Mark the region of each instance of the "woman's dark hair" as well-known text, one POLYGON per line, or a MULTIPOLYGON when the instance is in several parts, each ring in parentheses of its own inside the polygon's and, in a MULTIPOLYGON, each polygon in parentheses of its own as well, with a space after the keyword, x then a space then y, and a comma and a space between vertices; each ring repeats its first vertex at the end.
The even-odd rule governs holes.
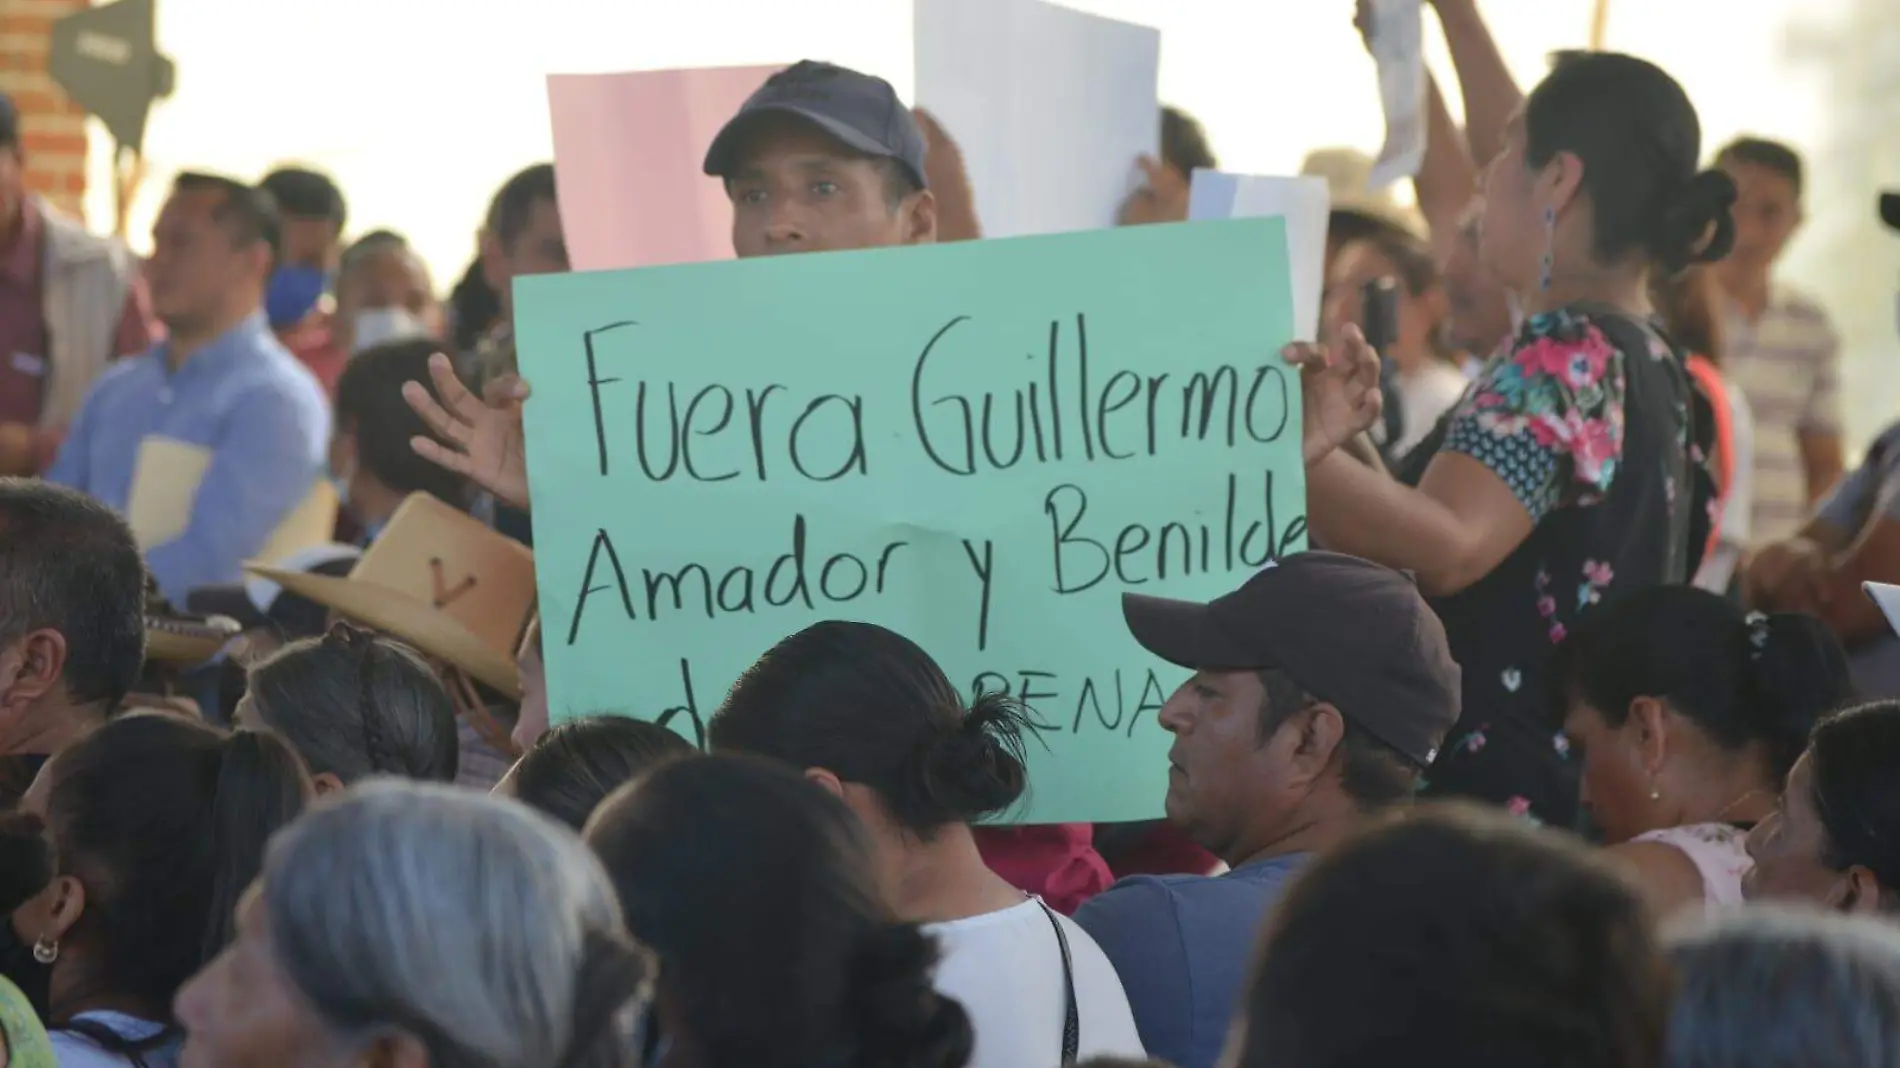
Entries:
POLYGON ((623 716, 603 715, 565 722, 544 733, 510 771, 515 799, 580 831, 594 811, 611 792, 660 763, 695 753, 693 746, 668 728, 623 716))
POLYGON ((1209 144, 1207 136, 1200 122, 1182 109, 1170 105, 1162 107, 1160 141, 1162 161, 1188 178, 1196 168, 1218 170, 1218 161, 1209 144))
POLYGON ((411 338, 375 345, 353 356, 338 380, 335 410, 337 428, 355 437, 357 461, 361 468, 401 496, 424 491, 465 512, 473 502, 475 492, 467 480, 420 457, 410 445, 413 437, 439 438, 401 396, 404 384, 417 381, 434 397, 435 388, 429 369, 429 359, 443 348, 440 341, 428 338, 411 338))
POLYGON ((1687 352, 1700 355, 1720 366, 1724 346, 1721 319, 1718 309, 1719 292, 1717 280, 1707 267, 1694 266, 1672 276, 1654 275, 1651 280, 1651 300, 1671 339, 1687 352))
POLYGON ((13 911, 45 889, 54 876, 52 852, 46 840, 43 822, 31 813, 18 810, 0 812, 0 916, 10 915, 13 911))
POLYGON ((1694 263, 1719 261, 1733 245, 1734 227, 1728 211, 1737 196, 1734 182, 1720 170, 1698 171, 1702 137, 1697 113, 1682 87, 1660 67, 1632 56, 1605 52, 1559 52, 1550 73, 1532 90, 1525 104, 1526 162, 1533 169, 1543 168, 1560 153, 1574 154, 1583 164, 1582 186, 1589 196, 1594 218, 1596 256, 1610 262, 1637 251, 1672 273, 1694 263))
POLYGON ((46 819, 59 872, 79 879, 86 891, 84 911, 66 938, 85 951, 84 995, 133 1003, 167 1021, 177 990, 232 940, 238 899, 259 873, 269 837, 302 811, 310 788, 297 754, 275 734, 243 730, 229 733, 167 713, 136 713, 113 719, 53 759, 46 819))
POLYGON ((1858 865, 1873 873, 1882 888, 1881 905, 1887 910, 1900 910, 1900 781, 1895 778, 1895 768, 1900 766, 1900 701, 1882 700, 1847 710, 1823 720, 1814 730, 1809 749, 1812 801, 1827 838, 1821 861, 1838 872, 1858 865))
POLYGON ((459 743, 454 706, 440 679, 421 656, 400 642, 340 622, 323 637, 292 642, 249 669, 249 695, 263 723, 290 742, 314 774, 333 774, 347 786, 377 773, 419 780, 452 782, 459 771, 459 743))
POLYGON ((1547 673, 1551 709, 1558 715, 1579 699, 1601 715, 1611 729, 1624 725, 1632 702, 1640 697, 1659 699, 1693 722, 1721 748, 1735 753, 1757 742, 1764 747, 1773 781, 1779 783, 1800 755, 1817 720, 1851 700, 1852 690, 1844 651, 1826 625, 1806 614, 1750 615, 1723 597, 1691 586, 1651 586, 1587 612, 1554 651, 1547 673))
POLYGON ((698 1053, 697 1064, 793 1068, 820 1064, 844 1068, 958 1068, 968 1061, 974 1038, 965 1010, 932 986, 937 944, 915 925, 896 922, 878 892, 862 827, 845 805, 791 769, 752 757, 712 756, 666 763, 610 796, 590 823, 587 835, 619 893, 630 932, 660 957, 660 996, 678 1009, 679 1040, 698 1053))
POLYGON ((916 644, 887 628, 865 623, 830 621, 814 625, 779 642, 741 676, 708 726, 708 738, 714 750, 758 753, 803 768, 822 767, 844 780, 874 788, 899 826, 919 834, 1006 810, 1020 798, 1026 786, 1023 739, 1028 723, 1023 707, 1001 693, 980 692, 967 711, 957 691, 936 662, 916 644))
POLYGON ((473 350, 499 317, 501 310, 498 296, 486 280, 481 258, 477 255, 449 294, 448 307, 453 343, 458 353, 473 350))
POLYGON ((1236 1068, 1376 1068, 1415 1061, 1420 1050, 1430 1050, 1432 1063, 1587 1068, 1656 1068, 1669 1009, 1669 979, 1647 908, 1636 890, 1581 846, 1497 812, 1461 805, 1430 805, 1364 832, 1315 861, 1279 902, 1263 938, 1259 962, 1240 1006, 1246 1035, 1236 1068))

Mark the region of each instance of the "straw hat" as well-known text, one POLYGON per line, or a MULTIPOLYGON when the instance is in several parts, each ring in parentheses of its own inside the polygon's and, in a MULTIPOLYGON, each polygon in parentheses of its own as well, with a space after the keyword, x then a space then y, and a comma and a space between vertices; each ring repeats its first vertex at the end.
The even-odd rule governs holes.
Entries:
POLYGON ((1425 233, 1424 221, 1414 207, 1399 204, 1392 194, 1390 186, 1375 190, 1369 186, 1375 160, 1364 153, 1352 148, 1322 148, 1309 153, 1301 168, 1301 175, 1322 178, 1327 183, 1331 210, 1359 213, 1393 224, 1418 237, 1425 233))
POLYGON ((145 619, 146 645, 145 660, 149 663, 184 665, 201 664, 214 658, 242 629, 237 621, 221 615, 196 618, 175 614, 161 608, 157 614, 148 614, 145 619))
POLYGON ((335 577, 247 562, 246 571, 329 608, 351 621, 397 638, 512 697, 520 697, 521 688, 514 656, 534 607, 535 583, 532 551, 431 495, 410 494, 346 577, 335 577))

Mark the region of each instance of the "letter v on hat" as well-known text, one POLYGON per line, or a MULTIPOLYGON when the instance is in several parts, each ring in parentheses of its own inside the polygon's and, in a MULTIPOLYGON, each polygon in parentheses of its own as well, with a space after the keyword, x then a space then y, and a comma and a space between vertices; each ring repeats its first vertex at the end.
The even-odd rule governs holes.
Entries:
POLYGON ((531 550, 429 494, 417 493, 407 497, 346 578, 287 571, 256 562, 246 564, 246 570, 327 607, 348 620, 397 638, 512 697, 521 693, 514 657, 535 605, 534 561, 531 550))

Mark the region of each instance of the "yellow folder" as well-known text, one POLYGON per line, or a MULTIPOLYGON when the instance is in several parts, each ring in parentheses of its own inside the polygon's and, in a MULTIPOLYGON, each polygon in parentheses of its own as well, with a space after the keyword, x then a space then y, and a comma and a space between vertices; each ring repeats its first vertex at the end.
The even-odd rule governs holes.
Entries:
MULTIPOLYGON (((141 548, 148 550, 176 539, 187 530, 197 491, 212 461, 211 449, 153 435, 141 441, 126 511, 128 522, 141 548)), ((303 501, 278 526, 264 547, 246 557, 275 560, 307 547, 332 541, 339 503, 329 481, 319 478, 303 501)))

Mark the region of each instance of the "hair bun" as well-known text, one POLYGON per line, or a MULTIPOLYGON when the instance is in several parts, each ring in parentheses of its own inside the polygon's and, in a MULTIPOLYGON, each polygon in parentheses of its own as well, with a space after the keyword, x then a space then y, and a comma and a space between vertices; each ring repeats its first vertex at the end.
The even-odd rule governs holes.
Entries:
POLYGON ((1852 685, 1845 652, 1830 628, 1819 620, 1805 614, 1781 613, 1767 616, 1751 616, 1748 623, 1751 662, 1754 676, 1756 722, 1771 749, 1771 759, 1783 775, 1803 750, 1816 722, 1852 699, 1852 685))
POLYGON ((1727 255, 1734 243, 1734 226, 1730 211, 1737 197, 1737 189, 1732 179, 1724 171, 1712 169, 1698 172, 1668 200, 1663 209, 1656 252, 1661 263, 1671 275, 1693 264, 1718 261, 1727 255))
POLYGON ((968 1060, 974 1047, 974 1033, 964 1007, 935 990, 932 972, 938 958, 937 942, 913 924, 888 924, 864 934, 852 961, 850 1011, 860 1039, 854 1065, 871 1066, 901 1063, 919 1068, 961 1068, 968 1060))
POLYGON ((921 754, 919 814, 925 816, 924 825, 969 821, 1007 809, 1019 799, 1027 786, 1022 739, 1029 722, 1023 707, 1005 694, 980 691, 968 712, 959 714, 955 724, 945 723, 926 740, 921 754))

